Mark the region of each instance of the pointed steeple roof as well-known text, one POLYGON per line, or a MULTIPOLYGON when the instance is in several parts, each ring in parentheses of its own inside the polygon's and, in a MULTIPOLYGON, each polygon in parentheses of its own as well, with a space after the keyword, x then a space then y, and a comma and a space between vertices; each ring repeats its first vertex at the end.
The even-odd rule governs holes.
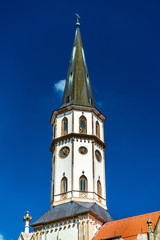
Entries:
POLYGON ((76 25, 76 29, 74 42, 71 57, 69 64, 69 66, 64 93, 61 108, 71 105, 79 105, 93 107, 95 106, 94 103, 93 95, 90 82, 87 66, 84 53, 82 41, 79 26, 79 22, 77 22, 76 25))

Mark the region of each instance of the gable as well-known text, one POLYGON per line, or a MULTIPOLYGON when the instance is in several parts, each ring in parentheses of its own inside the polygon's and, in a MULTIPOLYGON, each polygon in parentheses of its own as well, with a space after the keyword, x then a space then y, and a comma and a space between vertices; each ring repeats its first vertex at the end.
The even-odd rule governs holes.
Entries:
MULTIPOLYGON (((154 230, 160 215, 160 211, 157 212, 155 212, 147 214, 137 216, 123 219, 115 221, 109 222, 108 222, 105 224, 103 226, 97 234, 94 239, 94 240, 98 240, 103 239, 120 237, 124 239, 128 239, 131 240, 137 238, 138 234, 145 233, 147 233, 148 229, 148 227, 147 222, 149 218, 153 221, 152 226, 154 230)), ((159 223, 157 227, 158 229, 159 225, 159 223)))

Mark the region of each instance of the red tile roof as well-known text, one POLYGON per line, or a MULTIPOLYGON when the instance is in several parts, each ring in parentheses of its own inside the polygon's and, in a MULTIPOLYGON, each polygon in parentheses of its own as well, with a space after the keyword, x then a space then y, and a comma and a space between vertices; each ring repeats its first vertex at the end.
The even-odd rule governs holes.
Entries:
POLYGON ((137 235, 141 233, 147 233, 148 227, 147 222, 149 218, 153 221, 152 225, 153 229, 154 229, 160 216, 160 211, 159 211, 151 213, 128 218, 123 219, 115 221, 105 223, 93 239, 94 240, 98 240, 110 238, 113 238, 117 236, 121 236, 122 238, 126 240, 130 240, 137 239, 137 235))

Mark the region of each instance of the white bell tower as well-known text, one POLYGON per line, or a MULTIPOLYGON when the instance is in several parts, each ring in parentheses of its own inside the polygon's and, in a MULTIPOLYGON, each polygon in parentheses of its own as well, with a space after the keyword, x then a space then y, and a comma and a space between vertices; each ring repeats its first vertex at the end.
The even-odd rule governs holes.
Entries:
POLYGON ((50 149, 52 153, 51 184, 51 198, 50 209, 39 218, 31 225, 34 229, 33 240, 72 240, 92 240, 94 235, 105 222, 114 221, 109 213, 106 206, 105 168, 105 159, 104 152, 105 148, 104 137, 104 124, 105 118, 103 114, 95 108, 94 100, 91 87, 89 75, 86 62, 80 33, 79 26, 79 21, 77 21, 75 35, 65 88, 61 108, 53 112, 50 122, 53 128, 52 141, 50 149))
POLYGON ((53 134, 51 147, 50 149, 52 153, 51 192, 51 206, 55 206, 61 204, 71 201, 86 202, 95 202, 106 209, 106 197, 105 174, 105 160, 104 151, 105 147, 104 138, 104 122, 105 118, 104 115, 95 108, 93 96, 86 62, 79 28, 80 24, 77 20, 75 37, 68 72, 61 108, 53 112, 51 119, 51 123, 53 127, 53 134))

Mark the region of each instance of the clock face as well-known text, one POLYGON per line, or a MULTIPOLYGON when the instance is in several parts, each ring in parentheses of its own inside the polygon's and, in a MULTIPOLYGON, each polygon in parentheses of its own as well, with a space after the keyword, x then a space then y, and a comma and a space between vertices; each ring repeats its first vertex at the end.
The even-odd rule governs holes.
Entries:
POLYGON ((59 156, 60 158, 64 158, 68 156, 70 152, 70 148, 68 147, 62 147, 59 152, 59 156))
POLYGON ((101 162, 102 160, 102 156, 99 150, 96 150, 95 153, 96 158, 98 162, 101 162))
POLYGON ((83 155, 87 154, 88 150, 86 147, 83 146, 79 148, 79 153, 83 154, 83 155))

